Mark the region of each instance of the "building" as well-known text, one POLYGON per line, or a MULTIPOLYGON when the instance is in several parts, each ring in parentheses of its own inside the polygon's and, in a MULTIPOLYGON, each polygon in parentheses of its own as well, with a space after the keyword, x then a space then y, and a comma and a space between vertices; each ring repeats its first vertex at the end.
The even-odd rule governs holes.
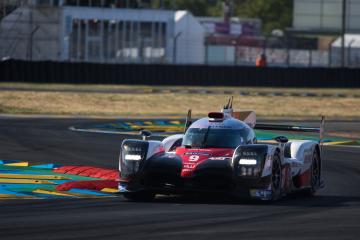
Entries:
POLYGON ((152 9, 149 1, 79 0, 35 0, 22 4, 12 12, 3 18, 1 22, 0 41, 0 57, 5 58, 10 58, 30 60, 50 60, 113 63, 163 63, 196 64, 204 63, 205 50, 204 43, 205 32, 203 27, 193 16, 190 12, 174 10, 170 8, 152 9))
MULTIPOLYGON (((294 0, 293 28, 299 31, 313 31, 320 32, 337 33, 341 32, 342 24, 342 18, 343 10, 342 6, 343 0, 294 0)), ((345 0, 346 6, 345 5, 346 25, 346 32, 351 33, 360 33, 360 0, 345 0)))
POLYGON ((356 49, 356 45, 353 40, 355 35, 360 33, 360 0, 294 0, 293 21, 293 27, 286 30, 288 39, 294 39, 300 36, 308 40, 297 51, 302 54, 298 54, 298 58, 305 62, 307 57, 309 65, 326 67, 327 66, 337 67, 342 65, 341 40, 341 36, 343 31, 348 35, 345 43, 344 64, 349 67, 358 66, 357 59, 360 58, 359 52, 356 49), (343 18, 344 20, 344 30, 343 27, 343 18), (349 44, 353 41, 353 45, 349 44))
MULTIPOLYGON (((227 19, 220 17, 196 17, 203 26, 205 30, 206 36, 205 45, 206 43, 206 63, 210 64, 225 65, 232 65, 240 63, 239 49, 244 44, 249 42, 253 43, 258 42, 257 39, 261 34, 261 19, 242 19, 235 17, 231 17, 227 19)), ((242 61, 241 65, 243 65, 242 61)))
MULTIPOLYGON (((345 52, 344 51, 345 60, 344 58, 345 65, 349 67, 360 68, 360 34, 345 34, 344 42, 345 52)), ((333 66, 340 66, 341 64, 341 41, 342 41, 341 37, 339 37, 332 43, 331 48, 331 62, 333 66)))

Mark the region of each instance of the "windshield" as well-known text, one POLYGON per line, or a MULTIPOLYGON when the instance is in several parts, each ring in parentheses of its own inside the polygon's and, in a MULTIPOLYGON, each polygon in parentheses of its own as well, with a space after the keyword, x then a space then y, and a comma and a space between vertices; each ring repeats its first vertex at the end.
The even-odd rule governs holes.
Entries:
POLYGON ((245 128, 243 129, 215 129, 210 127, 208 128, 190 128, 186 133, 183 139, 182 145, 189 147, 210 148, 208 147, 217 148, 235 148, 239 145, 244 143, 244 139, 246 139, 246 132, 245 128))

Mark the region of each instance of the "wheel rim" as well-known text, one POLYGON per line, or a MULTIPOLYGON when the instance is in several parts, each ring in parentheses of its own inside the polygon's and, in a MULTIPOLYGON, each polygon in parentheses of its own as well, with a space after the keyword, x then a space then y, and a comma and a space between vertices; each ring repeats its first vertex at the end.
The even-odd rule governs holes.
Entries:
POLYGON ((318 184, 319 180, 319 174, 320 172, 318 164, 317 154, 315 153, 313 157, 312 170, 311 182, 311 186, 314 187, 318 184))
POLYGON ((272 173, 272 182, 274 190, 275 190, 279 189, 281 181, 281 170, 280 165, 278 160, 276 160, 273 162, 272 173))

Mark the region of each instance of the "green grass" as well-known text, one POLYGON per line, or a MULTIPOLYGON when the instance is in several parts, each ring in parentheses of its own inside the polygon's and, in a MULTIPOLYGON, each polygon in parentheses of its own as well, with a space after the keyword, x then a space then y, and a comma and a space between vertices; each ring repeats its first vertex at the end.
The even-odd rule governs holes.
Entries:
POLYGON ((313 89, 291 88, 257 88, 235 87, 176 87, 113 85, 45 84, 13 83, 0 83, 0 88, 4 88, 0 93, 0 113, 7 114, 27 114, 78 115, 106 117, 119 116, 123 117, 162 116, 184 116, 188 109, 193 109, 194 116, 204 116, 210 111, 217 111, 227 100, 230 94, 218 93, 210 93, 204 94, 180 92, 176 93, 167 92, 153 93, 153 90, 167 90, 171 89, 184 90, 195 90, 199 89, 213 91, 239 91, 249 92, 251 96, 242 96, 233 93, 235 110, 255 110, 259 117, 268 118, 290 117, 295 118, 318 118, 322 115, 332 118, 341 119, 360 118, 360 89, 313 89), (290 93, 305 93, 303 92, 327 94, 346 94, 347 98, 338 98, 331 96, 315 97, 299 97, 289 96, 290 93), (95 91, 118 90, 140 90, 146 91, 138 94, 100 93, 95 91), (286 96, 261 96, 256 93, 280 92, 286 96), (70 92, 62 92, 53 90, 73 90, 70 92))
POLYGON ((213 91, 242 91, 254 93, 262 93, 281 92, 286 94, 293 93, 300 93, 305 92, 312 93, 331 94, 335 94, 360 95, 360 89, 347 89, 339 88, 335 89, 301 88, 269 88, 263 87, 259 88, 251 87, 214 87, 192 86, 149 86, 141 85, 137 86, 127 85, 117 85, 95 84, 55 84, 27 83, 16 83, 6 82, 4 83, 0 83, 0 88, 12 88, 25 89, 48 90, 78 90, 87 91, 85 90, 94 91, 98 90, 101 91, 111 90, 140 89, 146 91, 150 93, 152 89, 159 90, 157 89, 162 89, 195 90, 202 89, 213 91))

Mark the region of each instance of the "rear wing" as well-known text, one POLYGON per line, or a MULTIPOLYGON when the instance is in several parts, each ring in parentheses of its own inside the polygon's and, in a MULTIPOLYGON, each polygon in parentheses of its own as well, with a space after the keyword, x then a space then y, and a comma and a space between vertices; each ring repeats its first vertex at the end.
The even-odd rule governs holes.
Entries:
POLYGON ((256 115, 255 111, 240 111, 238 112, 234 112, 232 113, 232 117, 233 117, 244 122, 252 128, 254 128, 256 125, 256 115))
POLYGON ((267 124, 256 124, 254 128, 254 129, 265 130, 285 131, 295 132, 299 132, 318 133, 319 135, 319 143, 321 147, 322 147, 324 139, 325 129, 325 118, 326 117, 322 116, 319 127, 309 127, 303 126, 287 125, 267 124))

